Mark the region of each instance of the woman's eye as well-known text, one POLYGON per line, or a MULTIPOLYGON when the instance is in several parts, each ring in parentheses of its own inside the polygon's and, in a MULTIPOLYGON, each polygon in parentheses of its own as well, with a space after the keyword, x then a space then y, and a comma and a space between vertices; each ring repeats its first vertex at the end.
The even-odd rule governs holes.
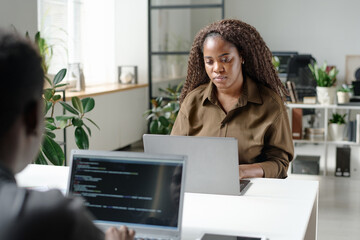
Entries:
POLYGON ((205 63, 208 64, 212 64, 214 62, 211 60, 205 60, 205 63))
POLYGON ((225 63, 229 62, 230 60, 230 58, 221 58, 221 61, 225 63))

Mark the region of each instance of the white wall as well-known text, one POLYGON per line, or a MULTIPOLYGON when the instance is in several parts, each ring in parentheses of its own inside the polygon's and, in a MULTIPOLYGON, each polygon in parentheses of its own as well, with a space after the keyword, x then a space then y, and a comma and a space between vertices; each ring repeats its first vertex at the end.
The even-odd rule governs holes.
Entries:
POLYGON ((138 65, 138 83, 148 83, 148 35, 147 30, 148 26, 147 15, 147 1, 140 0, 124 1, 116 1, 115 2, 115 62, 116 66, 121 65, 138 65))
POLYGON ((37 31, 37 0, 0 0, 0 28, 12 29, 12 24, 21 35, 25 35, 26 31, 29 31, 30 36, 34 36, 37 31))
POLYGON ((320 64, 326 60, 329 64, 337 66, 340 71, 337 79, 343 83, 345 75, 345 55, 360 54, 360 30, 359 26, 360 20, 360 13, 359 15, 360 4, 360 0, 345 0, 341 1, 337 0, 225 0, 225 18, 238 18, 256 27, 272 51, 297 51, 300 53, 309 53, 313 55, 320 64))

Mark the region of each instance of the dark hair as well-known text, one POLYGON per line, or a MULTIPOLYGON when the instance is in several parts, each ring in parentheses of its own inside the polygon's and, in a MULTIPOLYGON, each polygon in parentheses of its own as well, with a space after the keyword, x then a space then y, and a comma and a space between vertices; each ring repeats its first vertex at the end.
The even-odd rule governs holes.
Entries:
POLYGON ((0 100, 2 115, 0 119, 0 139, 11 126, 19 115, 23 112, 28 105, 41 99, 44 80, 44 74, 41 65, 42 59, 35 47, 30 41, 22 38, 17 35, 0 30, 0 100))
POLYGON ((260 35, 254 27, 239 20, 231 19, 226 19, 211 24, 200 30, 197 34, 195 38, 190 52, 188 64, 188 73, 180 97, 180 104, 182 102, 188 93, 197 87, 210 81, 205 70, 203 55, 203 45, 207 37, 219 36, 223 39, 235 45, 240 55, 244 60, 243 73, 251 78, 255 81, 264 85, 275 91, 283 100, 288 93, 278 76, 275 68, 272 63, 272 54, 260 35))

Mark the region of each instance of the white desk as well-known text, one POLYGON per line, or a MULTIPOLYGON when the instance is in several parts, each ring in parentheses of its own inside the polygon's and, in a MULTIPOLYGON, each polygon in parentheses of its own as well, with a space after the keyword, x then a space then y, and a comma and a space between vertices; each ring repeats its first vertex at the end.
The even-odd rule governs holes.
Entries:
MULTIPOLYGON (((271 240, 317 239, 318 186, 318 181, 295 180, 263 179, 252 179, 250 187, 243 196, 232 196, 205 194, 186 193, 184 205, 182 239, 196 239, 204 232, 235 234, 263 235, 267 237, 271 240)), ((20 186, 33 187, 41 187, 58 188, 62 190, 66 189, 68 179, 69 167, 63 167, 45 166, 37 165, 30 165, 24 171, 17 175, 17 181, 20 186)))

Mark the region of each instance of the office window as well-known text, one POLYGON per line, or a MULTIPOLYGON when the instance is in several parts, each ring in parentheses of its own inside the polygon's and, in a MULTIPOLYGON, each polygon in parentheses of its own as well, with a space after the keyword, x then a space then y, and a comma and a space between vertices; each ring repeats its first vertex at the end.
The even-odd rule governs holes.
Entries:
POLYGON ((68 64, 75 63, 81 63, 84 71, 86 85, 92 85, 112 82, 116 82, 115 50, 114 0, 104 0, 100 1, 94 0, 88 0, 84 1, 76 0, 38 0, 38 28, 42 35, 53 47, 54 54, 50 63, 49 74, 55 74, 62 68, 67 68, 68 64))

